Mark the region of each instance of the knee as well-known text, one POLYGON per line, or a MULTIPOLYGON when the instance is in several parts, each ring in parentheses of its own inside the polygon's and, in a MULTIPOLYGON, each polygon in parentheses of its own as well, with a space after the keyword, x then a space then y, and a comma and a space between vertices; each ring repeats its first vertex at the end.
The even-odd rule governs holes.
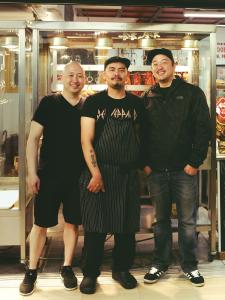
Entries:
POLYGON ((32 230, 34 232, 37 234, 46 234, 47 232, 47 228, 39 226, 34 224, 32 230))
POLYGON ((65 221, 64 228, 64 229, 68 230, 72 230, 77 233, 79 232, 79 225, 73 225, 75 224, 67 223, 65 221))

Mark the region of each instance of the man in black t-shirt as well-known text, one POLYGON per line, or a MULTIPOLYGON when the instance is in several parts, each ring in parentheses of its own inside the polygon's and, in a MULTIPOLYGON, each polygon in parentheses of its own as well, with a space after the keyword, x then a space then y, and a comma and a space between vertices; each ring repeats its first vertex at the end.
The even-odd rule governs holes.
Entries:
POLYGON ((43 98, 40 103, 34 115, 31 126, 27 144, 28 187, 32 193, 36 194, 34 205, 34 224, 30 236, 30 254, 29 267, 25 274, 24 279, 20 286, 20 293, 23 295, 29 295, 33 293, 35 286, 37 275, 37 264, 45 243, 46 239, 47 228, 57 225, 58 221, 58 213, 61 202, 63 206, 63 214, 65 223, 63 236, 64 240, 64 263, 60 270, 65 289, 72 290, 77 287, 77 279, 74 274, 71 265, 78 237, 78 226, 81 222, 79 196, 78 180, 81 170, 83 158, 80 140, 80 112, 82 104, 81 92, 84 86, 85 80, 85 73, 81 66, 76 62, 70 62, 65 66, 62 77, 63 91, 61 94, 50 95, 43 98), (37 163, 39 144, 41 136, 43 136, 40 151, 40 156, 38 166, 37 163))
POLYGON ((84 259, 82 269, 84 277, 80 285, 80 292, 87 294, 95 293, 97 278, 100 274, 100 268, 103 256, 104 244, 107 233, 113 234, 115 245, 113 251, 112 277, 128 290, 137 287, 137 281, 129 271, 132 265, 135 253, 135 232, 139 231, 140 213, 140 198, 138 184, 137 168, 144 165, 140 160, 142 150, 144 126, 144 118, 145 110, 140 98, 125 91, 125 87, 130 63, 128 59, 120 57, 112 57, 105 61, 104 74, 108 89, 89 97, 86 101, 82 110, 81 127, 81 138, 83 151, 87 166, 82 172, 80 182, 82 223, 85 231, 84 244, 84 259))

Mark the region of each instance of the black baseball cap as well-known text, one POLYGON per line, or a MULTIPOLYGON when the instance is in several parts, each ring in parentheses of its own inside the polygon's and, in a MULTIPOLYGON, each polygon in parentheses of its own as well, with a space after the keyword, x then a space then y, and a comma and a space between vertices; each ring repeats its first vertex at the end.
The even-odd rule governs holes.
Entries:
POLYGON ((174 64, 174 60, 173 55, 171 51, 172 50, 170 50, 166 48, 156 48, 158 49, 154 49, 148 52, 147 59, 147 63, 150 64, 152 63, 153 58, 157 55, 161 54, 167 56, 174 64))
POLYGON ((108 65, 112 63, 119 62, 124 64, 127 69, 128 69, 131 63, 129 59, 122 57, 118 56, 114 56, 109 58, 104 62, 104 71, 108 65))

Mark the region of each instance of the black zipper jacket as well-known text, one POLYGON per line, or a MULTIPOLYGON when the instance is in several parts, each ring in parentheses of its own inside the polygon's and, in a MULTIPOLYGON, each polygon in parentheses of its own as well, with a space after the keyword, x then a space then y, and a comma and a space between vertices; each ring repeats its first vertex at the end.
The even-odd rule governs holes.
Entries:
POLYGON ((211 133, 210 117, 209 110, 204 93, 200 88, 184 81, 178 77, 174 79, 167 95, 163 96, 160 92, 161 88, 157 84, 144 94, 143 99, 147 112, 147 148, 148 156, 146 164, 154 170, 181 170, 188 164, 197 169, 203 162, 206 157, 211 133))

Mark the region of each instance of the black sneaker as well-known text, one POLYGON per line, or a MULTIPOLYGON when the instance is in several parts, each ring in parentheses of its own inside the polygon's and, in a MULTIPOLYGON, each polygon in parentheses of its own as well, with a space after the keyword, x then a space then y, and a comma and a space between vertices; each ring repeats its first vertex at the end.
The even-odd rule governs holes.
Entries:
POLYGON ((30 295, 34 292, 37 278, 37 270, 33 270, 27 269, 27 272, 26 270, 24 278, 20 286, 19 291, 21 295, 25 296, 30 295))
POLYGON ((184 273, 187 278, 189 279, 192 284, 192 285, 197 286, 199 287, 204 286, 205 282, 204 283, 204 279, 203 277, 197 269, 191 272, 185 273, 184 273))
POLYGON ((151 267, 148 273, 145 274, 144 278, 144 282, 147 283, 152 283, 156 282, 163 276, 167 269, 158 269, 154 267, 151 267))
POLYGON ((71 266, 62 266, 60 272, 61 278, 63 282, 65 289, 69 290, 73 290, 77 288, 77 279, 74 274, 73 270, 71 266))
POLYGON ((96 289, 97 278, 96 277, 92 277, 84 276, 81 282, 80 287, 80 291, 85 294, 91 294, 95 293, 96 289))
POLYGON ((112 272, 112 278, 120 283, 122 287, 124 287, 126 289, 132 289, 136 287, 137 285, 137 281, 133 275, 130 272, 126 271, 122 271, 118 272, 112 272))

